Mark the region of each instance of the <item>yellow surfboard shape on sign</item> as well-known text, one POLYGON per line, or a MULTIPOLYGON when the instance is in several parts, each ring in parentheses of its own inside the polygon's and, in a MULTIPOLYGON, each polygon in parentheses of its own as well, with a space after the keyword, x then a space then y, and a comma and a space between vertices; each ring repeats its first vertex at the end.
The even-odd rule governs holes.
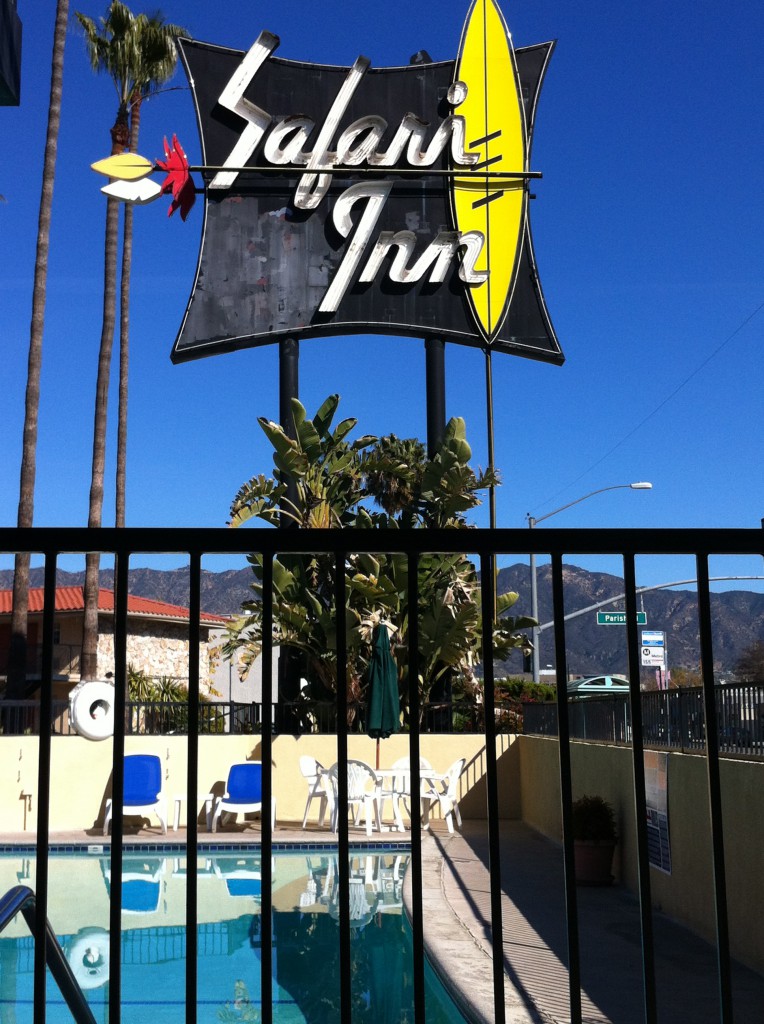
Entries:
POLYGON ((465 151, 479 154, 479 161, 469 168, 468 175, 454 177, 452 201, 455 226, 459 232, 478 231, 484 234, 483 263, 476 266, 476 270, 489 272, 483 284, 469 286, 468 292, 477 324, 488 344, 496 337, 506 316, 512 294, 522 245, 527 207, 526 178, 495 177, 502 173, 527 171, 527 133, 518 73, 510 35, 501 12, 494 0, 473 0, 463 31, 456 67, 456 80, 466 84, 467 96, 455 111, 465 119, 465 151), (480 171, 491 173, 491 177, 481 176, 480 171))
POLYGON ((152 162, 136 153, 124 152, 103 159, 91 164, 91 169, 110 178, 126 181, 136 181, 145 177, 155 169, 152 162))

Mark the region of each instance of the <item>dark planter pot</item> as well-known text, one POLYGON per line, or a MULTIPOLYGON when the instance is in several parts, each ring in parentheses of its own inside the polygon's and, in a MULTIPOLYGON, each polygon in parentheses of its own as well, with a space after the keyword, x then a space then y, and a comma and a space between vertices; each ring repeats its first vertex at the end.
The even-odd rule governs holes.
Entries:
POLYGON ((582 885, 611 885, 613 881, 611 870, 615 843, 610 840, 574 840, 574 859, 576 883, 582 885))

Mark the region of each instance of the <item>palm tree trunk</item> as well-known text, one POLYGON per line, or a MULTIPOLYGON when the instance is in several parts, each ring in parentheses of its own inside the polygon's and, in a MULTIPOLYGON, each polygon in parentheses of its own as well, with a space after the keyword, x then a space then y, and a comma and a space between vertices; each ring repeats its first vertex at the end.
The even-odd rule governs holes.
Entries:
MULTIPOLYGON (((166 24, 160 15, 136 18, 124 4, 113 2, 99 28, 89 17, 78 12, 77 17, 85 31, 88 53, 94 70, 107 72, 116 86, 120 102, 116 121, 111 131, 113 156, 130 146, 130 103, 171 76, 175 65, 174 37, 186 33, 180 26, 166 24), (171 45, 155 52, 155 32, 164 31, 171 45)), ((90 527, 100 527, 102 522, 108 391, 116 315, 119 232, 119 211, 117 201, 109 199, 107 203, 104 282, 104 305, 95 408, 93 456, 88 523, 90 527)), ((120 397, 115 515, 118 526, 124 525, 125 501, 129 303, 129 288, 132 232, 132 214, 127 212, 122 270, 120 329, 120 397)), ((95 678, 97 671, 99 554, 91 553, 86 556, 85 603, 81 673, 82 680, 95 678)))
MULTIPOLYGON (((104 290, 102 328, 99 353, 95 403, 93 447, 88 523, 88 528, 99 528, 102 524, 108 400, 113 343, 116 319, 119 224, 119 201, 108 197, 107 204, 104 257, 104 290)), ((84 590, 84 616, 80 676, 83 681, 97 678, 98 601, 100 556, 98 552, 86 553, 86 566, 84 590)), ((112 129, 112 155, 123 152, 126 140, 125 129, 126 110, 120 108, 115 124, 112 129)))
POLYGON ((120 528, 125 527, 126 507, 127 417, 128 404, 130 281, 132 253, 133 209, 131 204, 125 204, 123 226, 123 241, 120 292, 119 372, 117 450, 115 500, 115 527, 120 528))
MULTIPOLYGON (((120 299, 119 371, 118 412, 115 524, 117 528, 125 527, 126 511, 126 482, 128 415, 129 355, 130 288, 133 240, 133 206, 127 202, 124 212, 120 299)), ((141 110, 141 96, 133 102, 130 121, 130 152, 137 152, 141 110)))
MULTIPOLYGON (((50 230, 62 93, 64 57, 69 0, 58 0, 57 4, 53 43, 51 84, 39 216, 33 291, 20 484, 20 491, 17 522, 19 527, 31 527, 33 523, 39 403, 50 230)), ((11 633, 12 637, 9 655, 7 695, 9 699, 23 698, 26 688, 28 596, 30 556, 27 551, 15 555, 11 633)))

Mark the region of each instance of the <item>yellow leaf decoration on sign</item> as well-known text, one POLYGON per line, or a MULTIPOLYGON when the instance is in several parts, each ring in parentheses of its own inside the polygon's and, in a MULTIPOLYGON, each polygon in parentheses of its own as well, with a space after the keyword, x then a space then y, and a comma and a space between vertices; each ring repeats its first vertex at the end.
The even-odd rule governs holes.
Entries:
POLYGON ((103 159, 91 164, 92 170, 114 179, 129 181, 136 181, 147 176, 154 170, 154 164, 146 158, 134 153, 126 152, 103 159))
POLYGON ((473 0, 462 35, 455 79, 467 85, 467 98, 455 111, 465 118, 466 151, 479 154, 479 162, 469 168, 469 176, 455 178, 452 190, 452 201, 455 222, 459 232, 478 231, 485 237, 484 263, 475 269, 489 272, 485 283, 470 288, 468 293, 477 325, 488 344, 497 336, 509 308, 522 244, 527 205, 527 189, 523 179, 495 177, 503 172, 523 172, 527 170, 527 148, 525 118, 518 74, 510 36, 496 0, 473 0), (493 176, 480 178, 481 168, 493 176))

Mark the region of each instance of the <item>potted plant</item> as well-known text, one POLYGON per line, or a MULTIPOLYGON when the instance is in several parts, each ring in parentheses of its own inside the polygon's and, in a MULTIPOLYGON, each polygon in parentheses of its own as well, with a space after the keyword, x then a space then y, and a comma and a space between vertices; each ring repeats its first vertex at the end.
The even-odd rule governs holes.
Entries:
POLYGON ((574 859, 577 884, 600 885, 610 885, 614 879, 611 872, 613 855, 618 836, 614 811, 611 805, 601 797, 584 795, 572 803, 572 828, 574 843, 574 859))

